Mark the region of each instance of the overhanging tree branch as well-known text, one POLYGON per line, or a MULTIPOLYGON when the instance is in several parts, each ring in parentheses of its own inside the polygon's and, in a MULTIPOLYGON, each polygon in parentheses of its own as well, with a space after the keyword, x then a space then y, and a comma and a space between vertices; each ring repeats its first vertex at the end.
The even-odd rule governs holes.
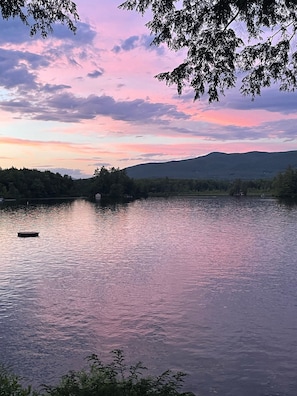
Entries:
POLYGON ((71 31, 75 32, 76 30, 75 22, 79 19, 75 3, 70 0, 0 0, 0 11, 3 19, 18 18, 30 28, 30 34, 33 35, 40 31, 41 37, 46 37, 53 29, 53 25, 58 22, 67 26, 71 31))
POLYGON ((150 10, 152 17, 147 26, 154 38, 151 44, 156 45, 165 44, 171 50, 184 53, 186 49, 186 58, 171 71, 162 72, 155 77, 169 85, 176 85, 178 93, 182 94, 184 89, 191 88, 194 92, 194 100, 199 99, 206 94, 210 102, 217 101, 226 90, 235 87, 239 75, 243 75, 241 83, 241 93, 253 97, 260 95, 263 88, 277 83, 280 90, 291 91, 297 89, 297 80, 296 45, 293 39, 296 35, 297 25, 297 0, 217 0, 213 1, 203 0, 163 0, 127 0, 119 7, 128 10, 134 10, 142 14, 150 10))

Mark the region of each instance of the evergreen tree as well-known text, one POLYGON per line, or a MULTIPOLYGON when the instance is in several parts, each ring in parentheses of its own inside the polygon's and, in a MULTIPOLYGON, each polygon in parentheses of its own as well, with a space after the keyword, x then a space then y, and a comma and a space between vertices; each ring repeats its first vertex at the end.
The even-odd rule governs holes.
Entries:
POLYGON ((281 198, 289 198, 296 199, 297 197, 297 169, 293 169, 292 167, 288 167, 286 171, 282 173, 281 173, 276 177, 274 181, 275 195, 281 198))

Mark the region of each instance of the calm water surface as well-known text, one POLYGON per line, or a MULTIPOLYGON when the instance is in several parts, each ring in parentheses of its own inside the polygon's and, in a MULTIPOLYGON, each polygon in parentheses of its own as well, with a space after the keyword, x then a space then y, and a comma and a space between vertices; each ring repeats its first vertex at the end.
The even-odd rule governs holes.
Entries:
POLYGON ((257 396, 277 395, 297 396, 297 208, 288 208, 271 199, 197 198, 151 199, 113 207, 105 207, 81 200, 53 205, 0 206, 0 362, 10 366, 30 383, 38 385, 42 383, 53 384, 70 369, 81 369, 85 364, 85 356, 96 352, 105 360, 113 348, 122 348, 129 364, 141 360, 155 375, 169 368, 189 373, 184 390, 191 390, 200 395, 257 396), (17 231, 40 231, 39 238, 17 238, 17 231))

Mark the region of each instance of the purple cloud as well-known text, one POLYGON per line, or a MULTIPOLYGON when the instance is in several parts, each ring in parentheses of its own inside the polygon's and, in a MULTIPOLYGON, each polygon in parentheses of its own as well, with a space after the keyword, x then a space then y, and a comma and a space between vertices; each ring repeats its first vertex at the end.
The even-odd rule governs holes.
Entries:
POLYGON ((126 51, 125 52, 133 50, 137 48, 144 48, 145 50, 152 51, 156 51, 158 55, 162 55, 164 52, 164 48, 162 47, 158 47, 154 45, 151 45, 153 38, 154 37, 146 35, 142 35, 140 36, 132 36, 121 42, 121 44, 116 45, 112 48, 112 52, 116 53, 116 54, 122 51, 126 51))
POLYGON ((102 69, 96 69, 98 70, 94 70, 94 71, 87 74, 87 77, 92 78, 94 79, 99 77, 103 75, 104 74, 104 70, 102 69))
POLYGON ((30 115, 32 119, 48 121, 75 122, 79 122, 84 119, 94 119, 98 116, 108 116, 115 120, 119 120, 128 121, 134 123, 156 123, 160 124, 168 123, 168 119, 182 119, 186 120, 190 117, 182 112, 178 111, 174 105, 159 103, 151 103, 142 99, 137 99, 129 101, 116 101, 113 97, 105 95, 101 96, 93 95, 86 97, 78 97, 65 92, 50 96, 40 97, 34 101, 27 101, 22 98, 0 102, 0 108, 11 112, 30 115))
MULTIPOLYGON (((30 36, 29 28, 18 19, 12 19, 6 20, 0 19, 0 28, 1 32, 0 39, 0 45, 9 43, 18 44, 35 41, 38 39, 43 40, 39 35, 30 36)), ((75 34, 69 30, 66 26, 61 24, 57 24, 53 26, 53 32, 49 36, 49 38, 54 38, 62 40, 72 41, 79 44, 91 44, 96 36, 96 31, 92 29, 89 24, 78 21, 76 25, 77 25, 77 30, 75 34)))

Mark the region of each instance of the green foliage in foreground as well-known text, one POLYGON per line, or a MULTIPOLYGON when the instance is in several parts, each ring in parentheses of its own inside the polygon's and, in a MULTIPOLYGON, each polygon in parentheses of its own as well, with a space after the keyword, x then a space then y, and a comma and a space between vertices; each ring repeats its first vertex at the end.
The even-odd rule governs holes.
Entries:
POLYGON ((25 388, 20 384, 18 377, 9 373, 3 369, 0 372, 0 396, 37 396, 41 395, 46 396, 176 396, 180 395, 185 396, 195 396, 190 392, 180 392, 185 374, 180 372, 174 373, 169 370, 158 376, 144 376, 143 373, 146 368, 140 362, 133 366, 127 366, 124 359, 124 356, 121 350, 113 350, 113 362, 104 365, 97 355, 93 355, 88 358, 89 364, 88 368, 80 371, 73 371, 62 377, 58 386, 44 386, 44 390, 38 393, 29 387, 25 388))
POLYGON ((5 368, 1 366, 0 369, 0 395, 3 396, 37 396, 37 393, 34 392, 30 386, 26 387, 23 387, 20 382, 18 377, 12 373, 8 372, 5 368))

